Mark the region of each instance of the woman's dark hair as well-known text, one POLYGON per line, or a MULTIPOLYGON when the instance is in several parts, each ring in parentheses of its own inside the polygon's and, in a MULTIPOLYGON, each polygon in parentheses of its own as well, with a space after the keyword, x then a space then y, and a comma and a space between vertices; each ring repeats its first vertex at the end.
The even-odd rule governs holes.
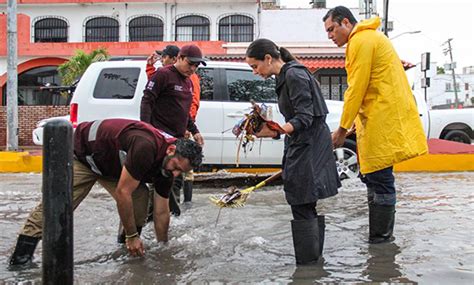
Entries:
POLYGON ((330 17, 331 17, 333 22, 338 22, 336 23, 341 24, 342 20, 345 18, 347 18, 351 24, 356 25, 357 21, 350 10, 346 7, 342 6, 338 6, 329 10, 325 16, 323 18, 323 22, 324 22, 330 17))
POLYGON ((268 54, 273 58, 277 59, 281 59, 285 62, 296 60, 296 59, 287 49, 282 47, 278 47, 273 41, 267 39, 261 38, 263 39, 258 39, 252 42, 247 49, 246 56, 250 58, 254 58, 258 60, 263 60, 266 54, 268 54))
POLYGON ((202 147, 194 141, 187 139, 178 139, 175 143, 176 147, 176 151, 175 154, 180 156, 189 160, 192 167, 195 168, 199 166, 202 162, 203 155, 202 154, 202 147))

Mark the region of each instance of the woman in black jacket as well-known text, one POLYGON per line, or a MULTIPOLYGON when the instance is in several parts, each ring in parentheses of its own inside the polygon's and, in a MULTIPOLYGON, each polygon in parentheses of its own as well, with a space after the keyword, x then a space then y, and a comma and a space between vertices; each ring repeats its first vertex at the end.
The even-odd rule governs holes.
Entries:
MULTIPOLYGON (((293 57, 287 49, 278 46, 268 39, 258 39, 251 43, 246 52, 246 61, 252 68, 254 73, 264 78, 276 76, 276 92, 278 96, 278 106, 286 121, 282 128, 286 133, 283 159, 282 163, 284 187, 286 199, 291 208, 294 220, 291 221, 296 260, 297 264, 304 264, 316 262, 322 253, 324 238, 324 216, 317 215, 316 208, 317 200, 337 195, 337 189, 341 186, 335 163, 330 132, 325 120, 328 110, 318 84, 309 71, 293 57)), ((278 137, 277 132, 264 125, 260 132, 255 135, 259 137, 278 137)))

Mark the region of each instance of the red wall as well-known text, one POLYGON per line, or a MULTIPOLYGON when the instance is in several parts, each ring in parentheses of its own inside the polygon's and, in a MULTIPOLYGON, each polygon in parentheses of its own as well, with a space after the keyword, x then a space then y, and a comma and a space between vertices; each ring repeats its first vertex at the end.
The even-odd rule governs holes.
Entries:
MULTIPOLYGON (((18 109, 19 131, 19 142, 18 142, 20 146, 29 146, 34 145, 32 139, 32 132, 36 126, 37 122, 42 119, 58 116, 63 116, 69 113, 69 106, 19 106, 18 109)), ((6 146, 7 116, 7 106, 0 106, 0 147, 6 146)))

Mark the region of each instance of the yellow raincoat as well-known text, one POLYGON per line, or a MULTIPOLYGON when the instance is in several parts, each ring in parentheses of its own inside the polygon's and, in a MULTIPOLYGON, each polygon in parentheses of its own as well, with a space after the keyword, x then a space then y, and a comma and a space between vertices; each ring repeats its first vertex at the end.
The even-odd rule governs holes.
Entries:
POLYGON ((390 41, 384 34, 376 30, 381 23, 378 17, 359 22, 350 33, 346 51, 346 65, 348 88, 344 95, 344 104, 340 127, 350 129, 355 120, 359 161, 362 174, 372 173, 413 157, 427 153, 427 142, 416 105, 403 66, 390 41))

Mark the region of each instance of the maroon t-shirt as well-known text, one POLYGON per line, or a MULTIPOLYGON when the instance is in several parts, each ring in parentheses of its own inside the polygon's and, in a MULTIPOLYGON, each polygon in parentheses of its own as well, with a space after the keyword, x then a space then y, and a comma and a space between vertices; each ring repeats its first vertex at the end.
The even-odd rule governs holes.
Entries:
POLYGON ((74 135, 74 153, 77 159, 87 166, 93 171, 101 176, 115 179, 119 179, 124 165, 133 178, 142 182, 151 182, 155 183, 155 188, 160 196, 168 198, 173 177, 164 177, 161 170, 167 147, 176 139, 145 123, 137 121, 122 119, 107 119, 102 121, 86 122, 79 124, 74 135))
POLYGON ((140 119, 145 122, 149 123, 155 127, 164 131, 178 138, 183 138, 186 130, 188 130, 193 134, 200 132, 189 115, 189 111, 192 101, 192 82, 189 78, 182 75, 172 64, 158 69, 146 86, 141 102, 140 119))

